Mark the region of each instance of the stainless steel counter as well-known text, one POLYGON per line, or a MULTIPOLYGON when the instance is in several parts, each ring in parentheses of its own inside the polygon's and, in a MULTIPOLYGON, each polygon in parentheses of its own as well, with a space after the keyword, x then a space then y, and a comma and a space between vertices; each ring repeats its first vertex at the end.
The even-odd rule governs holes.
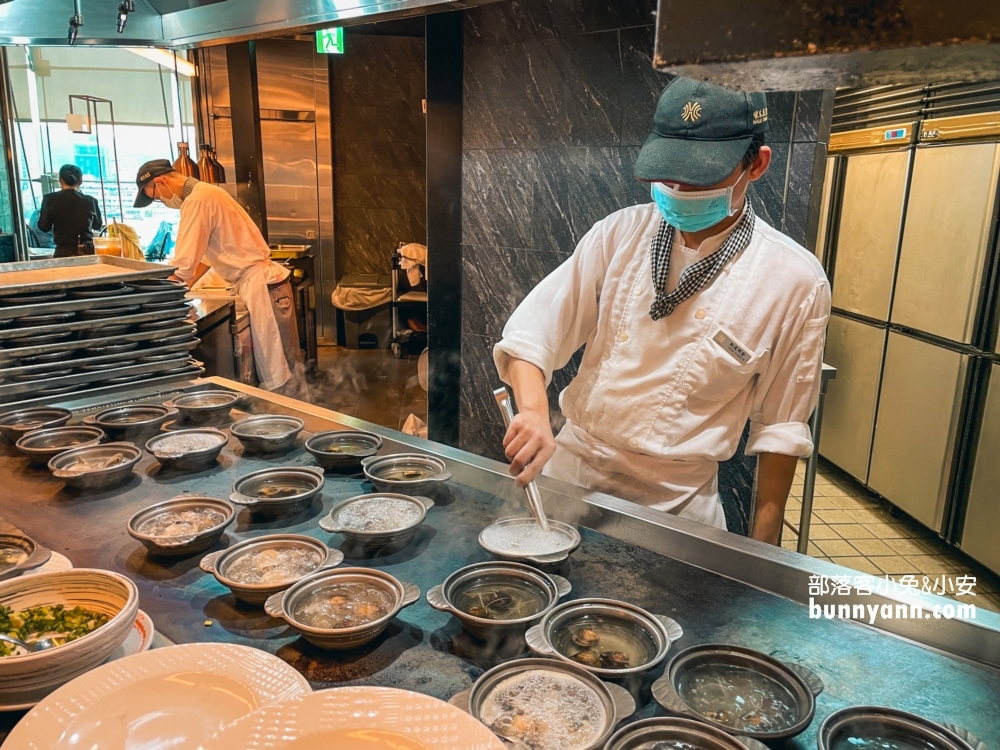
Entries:
MULTIPOLYGON (((675 649, 706 642, 738 643, 812 668, 826 682, 812 726, 788 747, 815 747, 815 731, 826 714, 847 705, 872 704, 891 706, 965 726, 995 748, 1000 742, 1000 616, 978 610, 975 620, 879 620, 880 629, 848 621, 809 618, 809 575, 857 575, 853 571, 635 506, 614 498, 545 479, 539 484, 548 512, 555 518, 580 520, 583 544, 559 572, 574 584, 572 597, 601 596, 623 599, 678 620, 686 633, 675 649)), ((125 521, 137 509, 187 490, 225 498, 235 477, 274 464, 313 464, 301 446, 278 458, 243 457, 238 444, 230 444, 216 468, 190 475, 161 472, 152 458, 145 455, 132 482, 120 490, 97 495, 75 496, 43 470, 32 469, 7 449, 0 462, 11 489, 0 497, 0 515, 48 546, 65 552, 76 564, 110 568, 130 575, 140 586, 141 604, 164 634, 173 641, 222 640, 259 646, 281 656, 302 671, 317 688, 348 684, 392 685, 446 698, 469 685, 485 669, 514 654, 489 651, 462 632, 453 619, 422 602, 400 615, 380 639, 357 651, 329 655, 310 646, 258 608, 238 604, 224 587, 198 569, 196 557, 166 563, 151 558, 125 533, 125 521)), ((219 379, 207 383, 250 393, 252 411, 294 414, 305 420, 307 432, 344 427, 368 429, 385 437, 385 452, 416 450, 444 458, 454 476, 410 547, 387 557, 351 562, 381 568, 425 591, 462 565, 488 558, 475 541, 480 529, 497 517, 523 512, 523 492, 515 487, 504 465, 299 402, 219 379)), ((338 547, 341 538, 319 530, 317 521, 337 501, 368 490, 362 479, 328 477, 321 502, 295 517, 261 524, 242 511, 228 533, 228 544, 275 530, 309 534, 338 547)), ((928 609, 949 602, 934 596, 873 595, 853 598, 874 605, 917 600, 928 609)), ((648 681, 630 686, 638 694, 639 718, 663 713, 649 697, 648 681)), ((166 393, 138 390, 121 394, 121 400, 165 399, 166 393)), ((96 409, 97 403, 69 403, 76 409, 96 409)), ((820 596, 819 603, 852 601, 820 596)))

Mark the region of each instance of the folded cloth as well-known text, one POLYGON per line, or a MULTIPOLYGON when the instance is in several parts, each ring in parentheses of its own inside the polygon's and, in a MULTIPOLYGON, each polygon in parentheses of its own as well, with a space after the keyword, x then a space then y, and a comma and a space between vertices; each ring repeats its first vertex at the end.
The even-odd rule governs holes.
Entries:
POLYGON ((418 243, 409 243, 401 246, 398 251, 402 258, 410 260, 422 265, 426 266, 427 258, 427 250, 426 246, 418 243))
POLYGON ((331 296, 333 306, 343 310, 361 310, 370 309, 388 303, 392 298, 391 289, 386 287, 366 287, 337 285, 331 296))
POLYGON ((145 260, 145 255, 140 247, 138 234, 135 229, 128 225, 114 221, 107 227, 109 238, 120 237, 123 250, 123 257, 138 260, 145 260))
POLYGON ((401 269, 406 271, 408 281, 411 287, 416 287, 426 275, 427 254, 427 250, 426 246, 418 243, 409 243, 399 247, 398 252, 401 256, 400 265, 401 269))

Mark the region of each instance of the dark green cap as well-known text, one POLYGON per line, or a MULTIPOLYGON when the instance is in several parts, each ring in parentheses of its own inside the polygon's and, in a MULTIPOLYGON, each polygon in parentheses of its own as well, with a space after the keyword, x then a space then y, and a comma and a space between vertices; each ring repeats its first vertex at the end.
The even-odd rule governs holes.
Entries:
POLYGON ((640 180, 655 181, 669 180, 696 186, 710 186, 722 181, 736 169, 755 135, 767 133, 768 127, 767 99, 762 92, 749 93, 734 91, 704 82, 678 77, 671 81, 661 93, 654 115, 652 132, 644 144, 634 166, 635 177, 640 180))

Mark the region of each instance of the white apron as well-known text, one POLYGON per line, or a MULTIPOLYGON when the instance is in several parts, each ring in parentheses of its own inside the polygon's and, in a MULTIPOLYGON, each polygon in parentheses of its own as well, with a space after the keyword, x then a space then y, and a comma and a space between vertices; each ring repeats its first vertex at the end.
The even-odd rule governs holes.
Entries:
POLYGON ((725 530, 727 526, 724 513, 719 497, 717 480, 718 463, 708 460, 681 461, 631 452, 613 448, 596 439, 568 419, 556 438, 556 451, 543 470, 544 475, 604 493, 725 530))
POLYGON ((249 313, 255 364, 262 389, 272 391, 284 385, 292 376, 282 344, 282 340, 267 284, 278 283, 289 276, 288 270, 268 261, 250 267, 235 284, 235 290, 245 305, 249 313))

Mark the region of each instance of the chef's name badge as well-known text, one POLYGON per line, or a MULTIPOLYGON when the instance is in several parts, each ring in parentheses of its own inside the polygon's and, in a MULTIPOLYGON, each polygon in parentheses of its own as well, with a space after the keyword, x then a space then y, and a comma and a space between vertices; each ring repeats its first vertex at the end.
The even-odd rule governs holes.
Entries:
POLYGON ((751 358, 752 354, 721 329, 713 337, 714 341, 721 345, 727 353, 742 364, 747 364, 751 358))

